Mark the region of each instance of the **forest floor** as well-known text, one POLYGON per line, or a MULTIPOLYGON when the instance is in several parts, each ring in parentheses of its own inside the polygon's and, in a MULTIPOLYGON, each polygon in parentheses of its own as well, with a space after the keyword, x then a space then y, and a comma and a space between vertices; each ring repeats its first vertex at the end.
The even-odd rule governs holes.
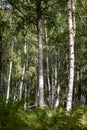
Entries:
POLYGON ((0 130, 87 130, 87 107, 83 106, 78 107, 80 108, 75 108, 72 112, 68 113, 65 110, 61 108, 55 109, 52 110, 47 107, 43 110, 44 109, 27 109, 25 112, 23 109, 19 104, 10 104, 7 106, 4 104, 0 104, 0 130))

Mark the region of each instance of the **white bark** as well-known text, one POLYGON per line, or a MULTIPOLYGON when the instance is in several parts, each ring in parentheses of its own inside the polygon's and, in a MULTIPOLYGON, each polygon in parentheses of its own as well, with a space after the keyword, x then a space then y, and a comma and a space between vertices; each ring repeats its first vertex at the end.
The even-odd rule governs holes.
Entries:
POLYGON ((42 25, 41 10, 41 0, 37 0, 36 6, 37 10, 37 32, 38 36, 37 34, 38 38, 38 78, 39 82, 38 80, 39 90, 39 105, 42 109, 43 108, 45 104, 44 101, 44 84, 43 69, 43 52, 42 37, 42 25))
POLYGON ((26 53, 25 58, 25 69, 24 82, 24 102, 25 100, 24 105, 24 110, 26 110, 27 106, 27 91, 28 93, 27 86, 27 73, 26 73, 28 65, 27 53, 26 40, 25 43, 25 47, 24 45, 25 49, 25 55, 26 53))
POLYGON ((10 96, 10 86, 11 78, 12 70, 12 66, 13 60, 12 62, 13 53, 13 49, 14 45, 12 41, 12 43, 11 52, 12 56, 10 61, 9 70, 8 80, 7 89, 6 102, 7 104, 10 96))
POLYGON ((0 30, 0 95, 1 95, 3 91, 2 88, 2 34, 0 30))
POLYGON ((55 107, 56 109, 59 105, 60 100, 59 100, 60 88, 60 84, 58 82, 57 93, 57 98, 55 103, 55 107))
POLYGON ((76 29, 76 21, 75 14, 75 10, 76 0, 72 0, 72 14, 73 26, 73 33, 75 39, 76 29))
MULTIPOLYGON (((36 83, 36 90, 35 103, 36 108, 37 107, 39 103, 39 94, 38 83, 36 83)), ((37 78, 36 79, 37 81, 37 78)))
POLYGON ((22 98, 22 94, 23 84, 25 72, 25 63, 24 65, 22 75, 22 77, 19 89, 19 100, 20 102, 22 98))
MULTIPOLYGON (((24 64, 23 68, 22 77, 19 89, 19 101, 21 101, 22 97, 23 84, 24 82, 26 70, 27 58, 27 48, 26 41, 26 37, 25 35, 25 39, 24 43, 25 41, 24 46, 24 52, 25 58, 24 56, 25 60, 24 58, 24 64)), ((25 27, 25 29, 26 29, 26 28, 25 27)))
POLYGON ((42 32, 41 25, 42 27, 41 23, 42 24, 40 19, 39 24, 39 26, 40 30, 38 36, 39 40, 38 38, 39 47, 38 56, 38 61, 39 67, 38 65, 39 69, 38 68, 39 72, 39 103, 40 107, 43 107, 44 105, 44 86, 43 73, 43 55, 42 42, 42 32))
POLYGON ((17 92, 18 94, 17 89, 18 91, 17 81, 16 84, 13 89, 13 99, 14 101, 18 101, 18 97, 17 92))
MULTIPOLYGON (((48 91, 49 95, 48 98, 49 104, 50 106, 51 102, 51 88, 49 76, 49 62, 48 49, 48 40, 47 27, 45 27, 45 33, 46 45, 46 58, 47 70, 47 81, 48 89, 49 93, 48 91)), ((45 23, 46 25, 46 20, 45 23)))
POLYGON ((54 68, 52 64, 52 104, 51 105, 53 106, 51 106, 53 109, 54 105, 55 93, 55 86, 54 73, 54 68))
POLYGON ((57 68, 58 70, 57 65, 57 54, 55 54, 55 87, 57 87, 57 79, 58 81, 57 72, 57 68))
MULTIPOLYGON (((57 108, 59 106, 60 98, 59 100, 60 90, 60 85, 58 77, 58 72, 57 68, 58 70, 57 65, 57 57, 56 55, 55 62, 56 62, 55 65, 55 86, 57 90, 57 96, 55 104, 55 108, 57 108)), ((59 63, 58 67, 60 67, 60 60, 59 63)))
POLYGON ((69 37, 70 51, 70 65, 69 78, 69 82, 68 89, 69 87, 68 93, 67 102, 67 106, 66 107, 67 111, 70 111, 72 108, 72 100, 73 90, 74 76, 74 35, 73 22, 73 18, 72 14, 73 16, 72 11, 72 0, 68 0, 68 23, 69 33, 69 37))
POLYGON ((27 76, 25 76, 25 81, 24 90, 25 88, 24 97, 24 110, 26 110, 27 106, 27 100, 26 102, 27 96, 27 76))

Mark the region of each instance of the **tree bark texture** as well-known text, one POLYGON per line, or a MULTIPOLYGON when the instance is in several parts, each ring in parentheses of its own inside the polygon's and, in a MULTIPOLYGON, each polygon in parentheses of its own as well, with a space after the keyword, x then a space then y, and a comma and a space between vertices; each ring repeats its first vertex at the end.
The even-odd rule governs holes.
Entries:
POLYGON ((12 40, 11 52, 12 56, 10 61, 9 70, 8 80, 7 91, 6 100, 6 102, 7 104, 10 96, 10 88, 11 78, 12 72, 12 68, 13 60, 12 62, 13 52, 14 44, 12 40))
POLYGON ((69 46, 70 51, 70 55, 69 60, 70 58, 70 64, 69 77, 68 92, 67 102, 67 106, 66 107, 67 111, 70 111, 72 107, 72 100, 73 90, 74 76, 74 36, 73 21, 73 15, 72 11, 73 13, 72 8, 72 0, 68 0, 68 22, 69 36, 69 44, 70 48, 69 46))
POLYGON ((2 94, 2 34, 0 32, 0 94, 2 94))
POLYGON ((39 82, 38 80, 39 84, 38 82, 39 86, 39 105, 41 108, 44 107, 44 86, 43 71, 43 54, 42 39, 42 25, 41 10, 41 0, 37 0, 36 6, 37 10, 37 28, 38 42, 38 78, 39 82))

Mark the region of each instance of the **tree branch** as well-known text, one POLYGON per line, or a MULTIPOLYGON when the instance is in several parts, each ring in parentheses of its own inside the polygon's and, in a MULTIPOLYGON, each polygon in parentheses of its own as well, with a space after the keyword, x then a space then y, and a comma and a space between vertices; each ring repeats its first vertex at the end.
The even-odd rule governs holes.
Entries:
POLYGON ((83 16, 80 16, 79 12, 77 12, 82 24, 86 27, 87 27, 87 23, 86 25, 85 22, 82 17, 83 16))
POLYGON ((43 8, 42 12, 43 12, 49 8, 49 7, 53 7, 55 5, 62 0, 58 0, 58 1, 45 7, 46 8, 43 8))
POLYGON ((33 21, 35 20, 31 20, 30 21, 29 16, 25 15, 21 10, 10 1, 8 0, 9 4, 13 6, 13 8, 14 8, 19 12, 27 19, 28 19, 30 23, 37 24, 33 21))

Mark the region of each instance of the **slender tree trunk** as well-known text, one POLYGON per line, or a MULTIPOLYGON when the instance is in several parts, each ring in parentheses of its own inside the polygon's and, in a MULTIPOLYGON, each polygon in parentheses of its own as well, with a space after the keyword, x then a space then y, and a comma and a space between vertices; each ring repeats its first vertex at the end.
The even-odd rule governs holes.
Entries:
POLYGON ((0 31, 0 93, 2 96, 2 35, 0 31))
POLYGON ((36 89, 35 102, 35 106, 38 107, 39 101, 39 90, 37 86, 36 85, 36 89))
POLYGON ((16 83, 13 89, 13 99, 14 101, 18 101, 18 98, 17 93, 18 95, 17 88, 18 90, 17 82, 16 83))
POLYGON ((72 108, 72 102, 73 90, 74 76, 74 36, 73 21, 73 17, 72 4, 72 0, 68 0, 68 23, 69 33, 69 37, 70 51, 70 63, 69 78, 69 82, 68 89, 69 87, 68 93, 67 102, 67 106, 66 107, 67 111, 70 111, 72 108))
MULTIPOLYGON (((51 88, 49 74, 49 61, 48 48, 48 40, 47 27, 45 27, 45 32, 46 46, 46 58, 47 72, 47 81, 48 93, 49 93, 48 98, 49 105, 51 105, 51 88)), ((46 25, 46 20, 45 23, 46 25)))
POLYGON ((42 39, 42 25, 41 10, 41 0, 37 0, 36 6, 37 10, 37 26, 38 40, 38 73, 39 87, 39 105, 42 109, 43 108, 45 104, 44 101, 44 86, 43 71, 43 54, 42 39))
POLYGON ((6 102, 7 104, 10 96, 10 86, 11 80, 12 68, 13 61, 12 60, 13 54, 13 50, 14 44, 12 40, 12 43, 11 52, 12 56, 10 62, 9 69, 8 82, 7 89, 6 102))
MULTIPOLYGON (((75 40, 76 28, 76 23, 75 12, 75 8, 76 0, 72 0, 72 11, 73 15, 72 13, 73 26, 73 32, 74 30, 73 34, 74 32, 73 36, 74 34, 74 38, 75 40)), ((77 91, 76 90, 75 86, 74 88, 74 91, 73 92, 77 91)), ((75 105, 75 100, 73 102, 74 107, 75 105)), ((77 97, 74 98, 74 95, 73 97, 74 100, 75 98, 77 97)))
MULTIPOLYGON (((24 37, 25 37, 25 39, 24 39, 24 66, 23 66, 22 78, 20 83, 20 87, 19 87, 19 101, 21 101, 22 100, 22 91, 23 91, 23 85, 24 85, 25 92, 24 93, 26 93, 26 90, 27 90, 26 87, 27 86, 27 76, 26 75, 27 66, 28 66, 28 59, 27 59, 27 41, 26 41, 26 25, 25 25, 25 32, 24 32, 24 37)), ((25 97, 26 98, 26 96, 25 97)), ((26 23, 25 23, 26 24, 26 23)), ((25 94, 26 95, 26 94, 25 94)), ((25 99, 26 100, 26 99, 25 99)))
POLYGON ((57 71, 58 73, 57 61, 57 53, 55 49, 55 54, 56 52, 55 57, 55 71, 54 69, 55 75, 55 87, 57 87, 57 83, 58 77, 57 78, 58 74, 57 71))
POLYGON ((55 108, 57 108, 58 107, 60 102, 59 98, 60 90, 60 83, 58 83, 57 90, 57 98, 55 104, 55 108))
POLYGON ((55 86, 54 73, 54 67, 52 63, 52 105, 51 103, 52 107, 51 105, 52 109, 54 106, 55 94, 55 86))
POLYGON ((81 83, 79 81, 81 77, 80 76, 80 70, 79 65, 76 71, 76 87, 74 89, 74 93, 75 97, 74 102, 75 100, 75 104, 78 103, 80 104, 81 102, 81 83))
POLYGON ((25 63, 24 65, 22 75, 22 77, 19 89, 19 101, 23 100, 22 99, 22 93, 24 80, 25 70, 25 63))
POLYGON ((27 75, 25 73, 25 77, 24 90, 24 110, 26 110, 27 106, 27 75))
POLYGON ((25 54, 25 69, 24 82, 24 110, 26 110, 27 106, 27 91, 28 93, 27 86, 27 75, 26 71, 27 73, 28 64, 27 51, 26 38, 25 39, 25 47, 24 45, 25 49, 24 47, 25 51, 24 50, 25 54))
POLYGON ((58 78, 58 67, 60 67, 60 61, 59 61, 59 64, 57 63, 57 56, 55 57, 55 86, 57 90, 57 93, 56 94, 57 94, 57 97, 56 97, 55 108, 57 108, 59 106, 59 102, 61 101, 59 100, 59 95, 60 95, 60 83, 58 78), (58 64, 58 65, 57 65, 58 64))
MULTIPOLYGON (((38 107, 39 101, 39 95, 38 82, 38 76, 36 76, 36 86, 35 99, 35 106, 38 107)), ((37 73, 38 73, 38 72, 37 71, 37 73)))
POLYGON ((73 26, 73 33, 75 39, 76 29, 76 23, 75 12, 75 8, 76 0, 72 0, 72 14, 73 26))

